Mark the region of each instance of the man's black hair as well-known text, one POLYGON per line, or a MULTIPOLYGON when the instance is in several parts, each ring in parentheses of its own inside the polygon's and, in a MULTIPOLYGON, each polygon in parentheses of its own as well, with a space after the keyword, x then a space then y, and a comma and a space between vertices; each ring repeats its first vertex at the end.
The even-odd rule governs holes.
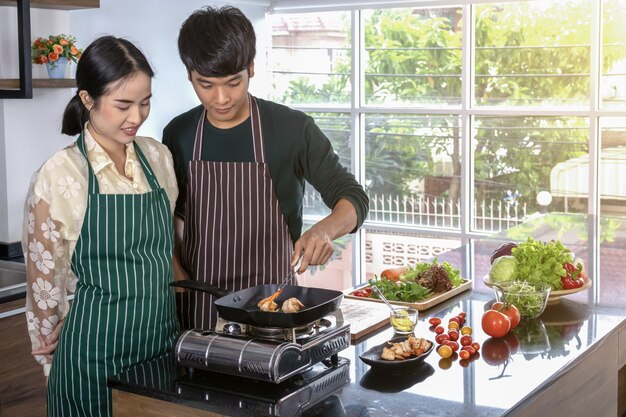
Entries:
POLYGON ((248 68, 253 62, 256 51, 256 36, 251 22, 238 8, 227 6, 220 8, 209 7, 196 10, 183 24, 179 33, 178 46, 181 59, 189 72, 194 71, 205 77, 223 77, 236 74, 248 68))

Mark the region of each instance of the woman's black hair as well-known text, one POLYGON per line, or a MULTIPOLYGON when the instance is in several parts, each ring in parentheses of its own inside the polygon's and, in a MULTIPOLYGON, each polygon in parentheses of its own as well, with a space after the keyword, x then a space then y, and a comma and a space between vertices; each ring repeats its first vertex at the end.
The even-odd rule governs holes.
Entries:
POLYGON ((220 8, 208 7, 195 11, 183 24, 179 33, 178 46, 180 57, 189 72, 194 71, 205 77, 223 77, 236 74, 248 68, 253 62, 256 51, 256 36, 251 22, 238 8, 228 6, 220 8))
POLYGON ((82 132, 84 125, 89 119, 89 112, 80 99, 78 92, 85 90, 96 104, 99 98, 107 93, 107 89, 112 83, 123 80, 139 71, 143 72, 153 78, 154 73, 144 54, 133 44, 127 40, 111 36, 103 36, 93 41, 84 51, 77 65, 76 75, 77 93, 68 103, 63 114, 62 133, 73 136, 82 132))

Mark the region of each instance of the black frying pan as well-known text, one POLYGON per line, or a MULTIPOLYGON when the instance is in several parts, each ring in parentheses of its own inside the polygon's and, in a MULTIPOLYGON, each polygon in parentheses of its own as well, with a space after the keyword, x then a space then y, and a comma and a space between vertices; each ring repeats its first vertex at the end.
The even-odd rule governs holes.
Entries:
POLYGON ((260 285, 237 291, 231 293, 215 286, 193 280, 185 280, 169 283, 172 286, 207 292, 219 298, 214 303, 221 317, 229 321, 256 326, 291 328, 308 324, 336 311, 340 306, 343 299, 343 293, 335 290, 286 285, 282 292, 274 301, 280 306, 287 298, 297 297, 306 307, 296 313, 269 312, 261 311, 257 305, 259 301, 274 294, 278 288, 278 284, 260 285))

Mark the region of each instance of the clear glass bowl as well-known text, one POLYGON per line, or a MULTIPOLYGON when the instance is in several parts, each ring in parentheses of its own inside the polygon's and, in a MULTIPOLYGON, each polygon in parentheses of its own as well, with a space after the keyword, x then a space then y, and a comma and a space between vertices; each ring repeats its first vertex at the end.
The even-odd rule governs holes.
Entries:
POLYGON ((409 334, 413 333, 418 317, 418 312, 415 308, 405 307, 398 307, 393 309, 390 313, 390 322, 392 326, 397 334, 409 334))
POLYGON ((528 318, 534 318, 538 317, 542 314, 546 307, 550 293, 551 286, 547 284, 530 284, 523 281, 507 281, 494 284, 494 289, 497 301, 506 302, 514 305, 518 308, 521 317, 528 318))

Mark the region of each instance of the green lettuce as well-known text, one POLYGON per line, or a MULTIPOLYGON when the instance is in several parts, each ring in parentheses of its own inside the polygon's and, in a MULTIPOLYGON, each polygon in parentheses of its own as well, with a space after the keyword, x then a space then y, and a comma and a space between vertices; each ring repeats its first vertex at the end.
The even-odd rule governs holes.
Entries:
POLYGON ((512 250, 512 254, 516 261, 516 269, 515 280, 522 281, 526 281, 531 284, 544 283, 549 284, 553 290, 562 290, 561 276, 564 276, 566 272, 563 267, 564 263, 572 261, 572 254, 570 250, 563 245, 560 241, 540 242, 529 237, 526 242, 519 243, 517 247, 512 250))

